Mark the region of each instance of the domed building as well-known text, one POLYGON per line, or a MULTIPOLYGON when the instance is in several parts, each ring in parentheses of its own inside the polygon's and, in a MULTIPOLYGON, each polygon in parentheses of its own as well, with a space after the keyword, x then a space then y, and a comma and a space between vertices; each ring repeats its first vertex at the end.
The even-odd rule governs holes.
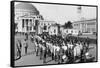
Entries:
POLYGON ((21 3, 16 5, 15 6, 15 15, 21 16, 26 15, 39 15, 39 11, 35 8, 36 7, 31 4, 27 3, 21 3))
POLYGON ((20 4, 16 4, 15 7, 15 19, 16 27, 15 31, 23 33, 21 32, 25 33, 30 32, 35 32, 37 28, 38 24, 39 19, 40 20, 43 20, 43 18, 39 13, 39 12, 36 8, 36 7, 29 3, 18 3, 20 4))

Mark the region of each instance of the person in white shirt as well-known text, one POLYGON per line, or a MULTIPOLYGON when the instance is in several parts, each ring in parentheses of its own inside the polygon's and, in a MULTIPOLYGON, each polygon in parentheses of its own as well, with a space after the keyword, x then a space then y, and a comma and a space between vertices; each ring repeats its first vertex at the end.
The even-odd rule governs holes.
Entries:
POLYGON ((74 60, 77 59, 75 57, 79 57, 81 54, 81 49, 79 44, 76 44, 75 48, 74 46, 74 52, 73 50, 74 54, 74 60))
POLYGON ((59 52, 60 48, 56 42, 55 54, 55 60, 59 60, 59 52))
POLYGON ((34 42, 35 48, 35 53, 37 50, 37 48, 38 46, 35 38, 34 42))
POLYGON ((67 55, 68 51, 67 53, 68 49, 67 45, 62 45, 62 49, 64 50, 64 54, 67 55))
POLYGON ((73 49, 74 45, 70 42, 66 45, 68 45, 68 54, 69 58, 72 58, 73 56, 73 49))
POLYGON ((50 47, 47 41, 46 43, 46 47, 47 55, 50 56, 51 56, 50 49, 50 47))
POLYGON ((49 42, 46 43, 49 53, 48 51, 48 53, 51 57, 52 51, 52 44, 49 42))
POLYGON ((57 44, 56 49, 56 51, 59 52, 60 48, 57 44))
POLYGON ((25 50, 25 54, 27 54, 28 46, 28 40, 26 40, 25 50))
POLYGON ((63 41, 62 49, 63 48, 65 52, 68 48, 63 41))
POLYGON ((68 45, 68 48, 72 49, 73 47, 73 46, 72 42, 70 42, 66 45, 68 45))
POLYGON ((36 56, 38 56, 39 50, 39 43, 37 37, 34 42, 35 46, 36 56))
POLYGON ((55 59, 56 53, 56 46, 53 44, 52 48, 53 52, 53 59, 55 59))
POLYGON ((51 54, 52 57, 53 51, 53 44, 50 43, 49 46, 51 54))

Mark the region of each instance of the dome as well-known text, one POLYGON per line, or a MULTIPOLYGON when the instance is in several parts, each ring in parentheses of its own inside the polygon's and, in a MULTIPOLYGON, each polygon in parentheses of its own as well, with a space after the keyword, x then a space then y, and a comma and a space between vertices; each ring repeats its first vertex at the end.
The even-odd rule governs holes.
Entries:
POLYGON ((29 3, 20 3, 15 5, 15 9, 27 10, 32 11, 37 14, 39 14, 39 12, 36 8, 36 7, 29 3))

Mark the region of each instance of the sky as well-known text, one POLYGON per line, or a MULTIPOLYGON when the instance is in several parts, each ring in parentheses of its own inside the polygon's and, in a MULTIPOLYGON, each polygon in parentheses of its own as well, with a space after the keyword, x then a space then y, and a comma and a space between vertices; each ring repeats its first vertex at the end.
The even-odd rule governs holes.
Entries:
POLYGON ((44 4, 36 3, 32 3, 38 10, 45 20, 54 21, 55 21, 60 24, 63 24, 68 21, 74 22, 75 21, 79 21, 80 19, 80 17, 84 17, 86 19, 92 19, 96 18, 96 7, 81 6, 82 7, 81 12, 82 13, 78 13, 78 9, 77 9, 79 6, 68 5, 64 5, 50 4, 44 4))

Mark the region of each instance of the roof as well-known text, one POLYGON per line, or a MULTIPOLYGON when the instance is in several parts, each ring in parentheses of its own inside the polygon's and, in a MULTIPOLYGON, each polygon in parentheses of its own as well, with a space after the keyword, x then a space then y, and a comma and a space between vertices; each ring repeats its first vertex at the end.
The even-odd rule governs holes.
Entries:
POLYGON ((89 19, 87 20, 75 21, 72 23, 84 22, 92 21, 96 21, 96 19, 89 19))
POLYGON ((38 11, 36 8, 36 7, 29 3, 20 3, 15 5, 15 9, 24 9, 31 10, 35 12, 39 12, 38 11))
POLYGON ((84 22, 92 21, 96 21, 96 19, 89 19, 87 20, 75 21, 72 23, 84 22))

